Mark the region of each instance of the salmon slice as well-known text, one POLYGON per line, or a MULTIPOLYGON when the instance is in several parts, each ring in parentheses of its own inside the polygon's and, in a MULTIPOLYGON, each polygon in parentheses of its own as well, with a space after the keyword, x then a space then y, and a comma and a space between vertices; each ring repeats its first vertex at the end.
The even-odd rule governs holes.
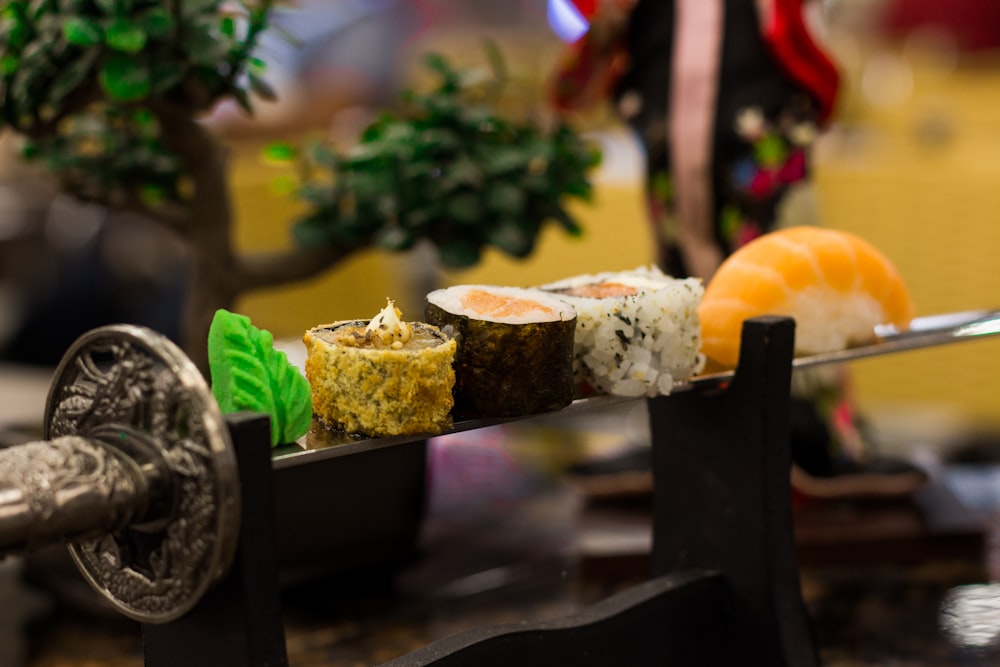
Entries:
POLYGON ((809 354, 833 351, 874 339, 874 326, 893 323, 898 329, 906 329, 914 315, 913 304, 903 279, 893 264, 877 249, 861 237, 844 231, 802 226, 772 232, 760 237, 738 250, 725 260, 707 286, 698 311, 702 333, 702 353, 720 364, 734 366, 738 360, 742 323, 746 318, 768 314, 790 316, 796 320, 796 354, 809 354))
POLYGON ((462 295, 461 302, 463 307, 482 316, 490 316, 498 318, 515 317, 520 317, 535 313, 553 314, 554 310, 535 301, 502 294, 472 289, 462 295))

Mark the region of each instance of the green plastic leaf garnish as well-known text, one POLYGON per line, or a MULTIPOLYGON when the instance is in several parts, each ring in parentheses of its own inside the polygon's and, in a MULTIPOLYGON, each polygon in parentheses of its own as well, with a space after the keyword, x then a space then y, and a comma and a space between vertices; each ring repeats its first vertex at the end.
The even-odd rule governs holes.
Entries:
POLYGON ((311 422, 312 410, 310 386, 301 372, 290 363, 284 353, 274 349, 272 333, 252 326, 249 317, 220 309, 215 313, 208 337, 208 353, 212 393, 224 414, 246 410, 267 413, 271 419, 271 446, 293 442, 308 431, 311 422))

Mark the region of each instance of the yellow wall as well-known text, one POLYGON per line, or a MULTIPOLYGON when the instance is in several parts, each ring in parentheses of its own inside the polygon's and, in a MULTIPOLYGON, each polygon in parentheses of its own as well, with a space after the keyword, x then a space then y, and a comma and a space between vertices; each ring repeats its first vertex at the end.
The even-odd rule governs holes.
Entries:
MULTIPOLYGON (((920 315, 971 309, 1000 307, 1000 114, 1000 60, 979 61, 951 69, 932 62, 900 59, 896 65, 909 68, 912 78, 912 93, 886 108, 867 105, 854 115, 852 125, 839 127, 828 141, 816 175, 824 224, 863 234, 894 260, 907 282, 920 315)), ((1000 340, 986 340, 859 363, 855 366, 859 391, 869 402, 928 403, 944 404, 979 421, 1000 422, 1000 340)))

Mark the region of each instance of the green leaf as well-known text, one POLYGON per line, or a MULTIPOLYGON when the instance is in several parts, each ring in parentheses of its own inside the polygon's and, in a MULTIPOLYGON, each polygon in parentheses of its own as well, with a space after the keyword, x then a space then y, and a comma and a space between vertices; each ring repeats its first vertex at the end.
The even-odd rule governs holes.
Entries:
POLYGON ((437 73, 442 78, 441 89, 444 92, 449 92, 457 90, 460 85, 460 78, 458 74, 450 65, 445 57, 437 53, 429 53, 424 58, 424 65, 429 69, 437 73))
POLYGON ((452 197, 447 203, 447 215, 459 224, 471 225, 479 222, 482 214, 482 207, 478 198, 475 194, 469 193, 464 193, 452 197))
POLYGON ((439 248, 439 257, 443 265, 450 268, 467 268, 476 264, 480 258, 480 251, 478 246, 470 241, 456 240, 441 245, 439 248))
POLYGON ((5 76, 13 75, 18 69, 20 62, 19 58, 12 54, 8 53, 0 57, 0 72, 5 76))
POLYGON ((584 234, 582 229, 575 220, 565 209, 560 206, 556 206, 551 212, 551 216, 572 236, 576 237, 580 237, 584 234))
POLYGON ((177 62, 167 60, 165 61, 158 61, 153 64, 150 76, 152 83, 152 88, 151 92, 155 95, 163 94, 177 85, 182 81, 184 74, 183 66, 177 62))
POLYGON ((254 115, 254 110, 247 93, 243 88, 234 88, 231 92, 236 101, 243 110, 250 115, 254 115))
POLYGON ((114 20, 105 33, 105 42, 111 49, 127 53, 138 53, 144 48, 147 42, 147 34, 141 26, 125 19, 118 18, 114 20))
MULTIPOLYGON (((136 126, 146 130, 152 127, 155 131, 156 119, 154 114, 148 109, 135 109, 131 114, 132 121, 136 126)), ((151 134, 155 134, 154 130, 151 134)))
POLYGON ((248 78, 252 91, 259 97, 264 100, 273 102, 278 100, 277 95, 271 86, 266 82, 251 72, 248 73, 248 78))
MULTIPOLYGON (((50 87, 47 100, 50 104, 57 105, 63 101, 66 97, 80 86, 86 79, 92 68, 95 58, 85 56, 72 63, 61 71, 53 81, 50 87)), ((95 56, 97 52, 90 52, 95 56)))
POLYGON ((490 68, 495 79, 499 82, 505 82, 509 76, 504 58, 498 46, 494 41, 487 39, 484 44, 484 48, 490 68))
POLYGON ((504 147, 495 149, 486 159, 486 167, 490 174, 505 174, 523 168, 529 163, 532 156, 524 148, 504 147))
POLYGON ((143 62, 134 58, 120 54, 114 54, 106 61, 101 68, 99 76, 100 83, 105 92, 115 101, 125 102, 140 100, 148 96, 152 88, 151 73, 143 62))
POLYGON ((163 187, 157 185, 147 184, 140 187, 139 193, 140 199, 145 205, 151 208, 155 208, 162 204, 165 199, 165 192, 163 187))
POLYGON ((521 214, 525 205, 525 195, 523 191, 517 187, 509 184, 498 184, 489 191, 487 198, 487 206, 493 211, 508 217, 515 217, 521 214))
POLYGON ((21 147, 21 157, 29 161, 39 157, 41 153, 38 144, 27 139, 21 147))
POLYGON ((451 190, 464 186, 478 187, 483 181, 481 166, 477 164, 467 156, 461 156, 452 163, 444 175, 444 189, 451 190))
POLYGON ((312 141, 306 147, 306 155, 310 160, 319 165, 329 168, 335 168, 339 161, 337 155, 331 147, 320 141, 312 141))
POLYGON ((271 419, 271 446, 293 442, 308 431, 312 416, 311 390, 308 381, 288 360, 284 352, 274 350, 272 334, 252 325, 248 317, 220 309, 216 313, 209 331, 208 352, 212 392, 223 414, 247 410, 267 413, 271 419))
POLYGON ((58 12, 58 6, 55 0, 34 0, 31 2, 30 13, 33 21, 38 21, 47 14, 58 12))
POLYGON ((180 32, 184 48, 187 52, 187 56, 194 64, 214 68, 227 57, 229 48, 225 40, 219 38, 219 35, 212 24, 207 21, 201 20, 184 24, 180 32))
POLYGON ((103 34, 101 28, 96 22, 87 19, 76 17, 65 19, 62 24, 62 33, 67 42, 79 46, 93 46, 102 43, 103 39, 103 34))
POLYGON ((298 188, 296 192, 298 198, 316 208, 332 208, 337 202, 338 193, 334 188, 326 184, 309 183, 298 188))
POLYGON ((294 161, 298 158, 298 150, 293 144, 286 142, 273 142, 264 147, 263 152, 263 157, 266 162, 278 164, 287 164, 294 161))
POLYGON ((514 222, 506 222, 489 232, 488 239, 490 243, 511 256, 518 258, 526 258, 534 248, 534 235, 514 222))
POLYGON ((154 7, 149 10, 139 18, 139 24, 149 38, 156 39, 162 38, 168 36, 174 28, 175 24, 174 20, 167 10, 161 7, 154 7))

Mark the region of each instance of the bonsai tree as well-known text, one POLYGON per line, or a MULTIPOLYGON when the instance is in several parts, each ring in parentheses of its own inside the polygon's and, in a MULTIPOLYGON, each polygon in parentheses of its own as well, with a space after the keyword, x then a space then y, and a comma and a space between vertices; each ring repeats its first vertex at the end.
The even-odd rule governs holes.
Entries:
POLYGON ((587 198, 591 192, 587 174, 599 156, 563 124, 544 131, 536 122, 504 120, 495 111, 498 91, 505 77, 501 60, 492 52, 492 75, 484 80, 452 69, 442 57, 432 55, 425 60, 439 82, 430 92, 405 94, 401 111, 378 118, 347 153, 318 142, 300 149, 278 144, 270 152, 299 162, 301 179, 293 193, 307 204, 304 216, 289 222, 294 247, 261 254, 240 254, 232 243, 233 215, 224 147, 199 119, 219 101, 231 97, 252 114, 251 94, 274 97, 262 76, 266 65, 253 55, 274 0, 1 0, 0 11, 0 124, 24 137, 24 155, 49 167, 63 190, 83 200, 136 211, 175 232, 189 244, 192 263, 191 288, 185 307, 182 343, 195 362, 206 369, 205 340, 215 310, 230 307, 243 292, 302 280, 329 270, 352 253, 369 246, 402 251, 424 238, 435 245, 445 268, 475 264, 488 244, 520 258, 531 254, 541 225, 552 219, 572 234, 580 231, 562 204, 566 197, 587 198))

